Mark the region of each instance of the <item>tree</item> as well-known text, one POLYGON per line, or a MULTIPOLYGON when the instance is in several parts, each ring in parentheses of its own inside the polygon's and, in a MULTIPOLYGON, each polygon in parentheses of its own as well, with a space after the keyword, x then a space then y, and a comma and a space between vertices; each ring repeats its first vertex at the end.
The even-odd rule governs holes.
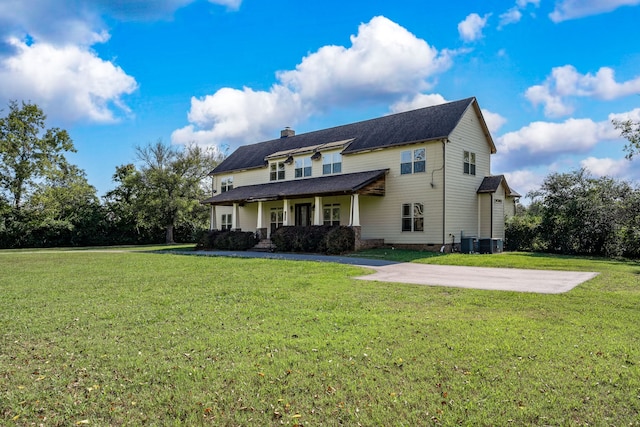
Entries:
POLYGON ((632 159, 634 155, 640 153, 640 121, 624 120, 617 120, 615 119, 611 121, 615 128, 621 132, 621 136, 628 140, 630 142, 623 148, 627 153, 625 157, 630 160, 632 159))
POLYGON ((626 224, 625 207, 629 205, 628 200, 637 192, 625 181, 617 181, 607 177, 595 178, 588 174, 584 168, 573 172, 560 174, 555 173, 548 176, 540 189, 529 194, 540 209, 541 216, 538 228, 540 238, 547 251, 569 254, 583 254, 616 256, 624 254, 625 249, 621 244, 620 233, 626 224))
POLYGON ((89 184, 86 178, 85 172, 74 165, 67 165, 49 176, 46 180, 38 184, 26 204, 24 209, 29 211, 31 222, 34 228, 32 232, 39 240, 35 246, 75 246, 106 243, 104 233, 105 216, 98 199, 95 187, 89 184))
POLYGON ((122 202, 126 200, 134 205, 137 213, 137 223, 144 226, 158 226, 165 229, 165 243, 174 243, 174 231, 177 225, 203 227, 206 222, 206 209, 198 202, 207 196, 206 178, 209 173, 221 159, 221 155, 213 150, 205 149, 193 144, 180 149, 159 141, 136 149, 136 156, 140 164, 140 170, 120 169, 116 172, 122 174, 124 179, 117 192, 111 193, 111 197, 119 197, 122 202))
POLYGON ((65 151, 75 152, 74 146, 67 132, 58 128, 45 129, 46 116, 36 104, 22 102, 20 106, 17 101, 9 101, 9 112, 6 117, 0 118, 0 194, 16 209, 20 209, 26 197, 40 179, 46 178, 67 165, 67 161, 64 155, 65 151))

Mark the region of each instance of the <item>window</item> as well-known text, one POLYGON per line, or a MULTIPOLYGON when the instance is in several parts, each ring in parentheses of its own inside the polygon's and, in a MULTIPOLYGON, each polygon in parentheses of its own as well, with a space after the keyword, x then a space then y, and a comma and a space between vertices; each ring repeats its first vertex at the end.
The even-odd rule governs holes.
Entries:
POLYGON ((283 225, 284 213, 283 209, 284 208, 281 207, 277 208, 271 208, 270 213, 270 227, 271 233, 274 233, 277 229, 283 225))
POLYGON ((270 181, 283 180, 285 179, 285 165, 284 161, 280 162, 274 162, 270 164, 270 181))
POLYGON ((308 177, 312 176, 311 157, 304 158, 295 160, 295 178, 308 177))
POLYGON ((407 174, 425 172, 426 170, 426 148, 420 148, 413 150, 408 150, 401 152, 401 174, 407 174))
POLYGON ((341 173, 341 153, 334 153, 332 154, 325 154, 323 157, 323 173, 324 175, 328 174, 341 173))
POLYGON ((233 177, 226 177, 221 179, 221 192, 223 193, 229 191, 233 189, 233 177))
POLYGON ((222 214, 221 223, 221 230, 231 230, 232 224, 232 214, 222 214))
POLYGON ((340 225, 340 204, 328 204, 323 206, 323 225, 340 225))
POLYGON ((475 175, 476 175, 476 160, 475 153, 466 151, 464 151, 463 158, 463 170, 464 174, 475 175))
POLYGON ((423 203, 408 203, 402 205, 402 231, 424 231, 424 207, 423 203))

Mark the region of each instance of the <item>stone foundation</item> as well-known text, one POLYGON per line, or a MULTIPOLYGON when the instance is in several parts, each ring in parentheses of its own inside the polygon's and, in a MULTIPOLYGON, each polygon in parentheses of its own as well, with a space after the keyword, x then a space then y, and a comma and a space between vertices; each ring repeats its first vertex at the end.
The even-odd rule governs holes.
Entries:
POLYGON ((384 239, 361 239, 361 226, 352 226, 355 236, 355 251, 359 251, 359 250, 376 248, 384 246, 384 239))
MULTIPOLYGON (((390 248, 411 250, 437 252, 452 253, 452 244, 444 244, 446 245, 438 244, 386 244, 385 247, 390 248)), ((459 246, 455 249, 459 251, 459 246)), ((460 245, 455 245, 456 246, 460 245)))

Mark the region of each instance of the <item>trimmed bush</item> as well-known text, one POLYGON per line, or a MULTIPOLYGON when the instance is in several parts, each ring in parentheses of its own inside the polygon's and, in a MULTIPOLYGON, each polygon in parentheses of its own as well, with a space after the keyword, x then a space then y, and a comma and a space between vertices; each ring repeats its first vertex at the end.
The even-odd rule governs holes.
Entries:
POLYGON ((254 233, 250 232, 234 231, 226 231, 213 230, 206 235, 201 237, 196 244, 196 250, 212 249, 225 250, 242 250, 242 251, 250 249, 256 245, 259 242, 254 233))
POLYGON ((311 226, 305 227, 291 226, 281 227, 271 234, 271 239, 278 252, 298 252, 317 253, 338 254, 354 250, 355 244, 355 234, 350 227, 342 226, 323 226, 311 226))
POLYGON ((355 234, 352 228, 344 226, 340 226, 329 231, 326 237, 326 254, 339 254, 352 251, 355 249, 355 234))

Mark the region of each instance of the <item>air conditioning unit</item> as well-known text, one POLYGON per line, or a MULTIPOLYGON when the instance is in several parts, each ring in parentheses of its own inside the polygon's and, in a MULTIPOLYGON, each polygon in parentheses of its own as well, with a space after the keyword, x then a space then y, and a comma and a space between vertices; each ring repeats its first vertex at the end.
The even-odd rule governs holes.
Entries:
POLYGON ((480 253, 484 254, 503 253, 503 240, 494 238, 485 238, 479 239, 479 243, 478 245, 480 253))

